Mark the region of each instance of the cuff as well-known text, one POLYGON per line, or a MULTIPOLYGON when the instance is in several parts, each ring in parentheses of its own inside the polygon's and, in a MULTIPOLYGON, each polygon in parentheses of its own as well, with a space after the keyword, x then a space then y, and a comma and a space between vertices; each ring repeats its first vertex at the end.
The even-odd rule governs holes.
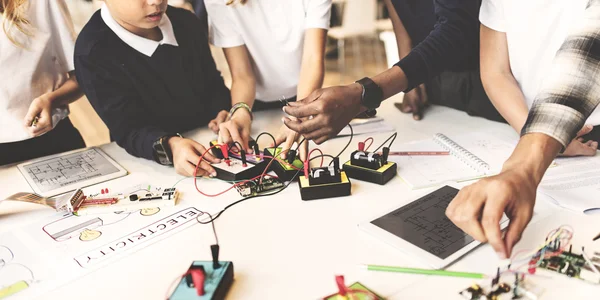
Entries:
POLYGON ((408 85, 405 91, 405 93, 409 91, 428 80, 428 76, 427 72, 428 68, 426 62, 421 55, 421 54, 416 51, 412 51, 397 63, 394 65, 401 68, 406 76, 408 85))
POLYGON ((226 37, 221 37, 211 36, 209 39, 211 44, 216 47, 221 48, 230 48, 244 45, 245 43, 242 37, 238 36, 230 37, 224 38, 226 37))
POLYGON ((329 28, 330 30, 330 23, 329 19, 308 19, 306 20, 305 29, 315 28, 322 29, 328 30, 329 28))
POLYGON ((572 140, 576 137, 577 133, 583 126, 586 119, 584 115, 575 109, 560 104, 550 103, 545 103, 533 106, 529 113, 528 118, 521 132, 521 136, 531 133, 543 133, 555 139, 561 143, 563 147, 560 153, 562 153, 572 140))

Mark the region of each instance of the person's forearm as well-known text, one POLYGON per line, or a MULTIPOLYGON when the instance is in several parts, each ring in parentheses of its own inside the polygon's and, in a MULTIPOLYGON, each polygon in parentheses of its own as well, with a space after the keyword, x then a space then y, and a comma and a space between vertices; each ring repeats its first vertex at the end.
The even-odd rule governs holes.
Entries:
POLYGON ((324 62, 320 59, 310 59, 307 61, 303 62, 298 85, 297 90, 297 99, 303 99, 311 93, 316 90, 322 87, 323 82, 324 78, 324 62))
POLYGON ((562 148, 562 144, 557 140, 547 135, 539 133, 531 133, 523 136, 520 140, 513 153, 503 166, 503 171, 512 170, 512 171, 516 170, 524 172, 528 177, 533 179, 536 184, 540 183, 545 172, 559 152, 562 148))
POLYGON ((65 106, 79 99, 83 96, 83 93, 79 87, 75 74, 72 72, 69 79, 62 85, 57 89, 45 95, 50 99, 53 107, 65 106))
POLYGON ((509 124, 519 133, 524 125, 528 115, 528 108, 525 102, 524 96, 512 74, 499 72, 497 73, 488 72, 488 73, 482 71, 481 77, 484 88, 493 105, 509 124))
POLYGON ((393 66, 393 67, 371 78, 383 91, 383 99, 386 99, 403 91, 407 88, 408 81, 406 76, 404 72, 401 68, 397 66, 393 66))
POLYGON ((247 104, 248 106, 252 107, 254 103, 256 94, 256 90, 255 81, 253 78, 241 78, 237 79, 233 79, 231 89, 231 93, 232 105, 242 102, 247 104))

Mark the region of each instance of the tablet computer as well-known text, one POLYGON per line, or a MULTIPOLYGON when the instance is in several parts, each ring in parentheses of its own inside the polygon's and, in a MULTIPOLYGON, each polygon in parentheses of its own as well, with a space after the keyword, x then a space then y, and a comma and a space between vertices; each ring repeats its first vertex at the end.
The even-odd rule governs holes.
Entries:
POLYGON ((81 188, 117 178, 127 175, 129 173, 99 148, 92 147, 49 156, 19 164, 17 167, 35 193, 45 197, 49 197, 61 194, 81 188))
MULTIPOLYGON (((439 269, 447 266, 479 245, 480 243, 457 227, 446 217, 445 212, 448 205, 458 193, 458 189, 449 186, 445 186, 437 190, 397 209, 377 216, 359 224, 359 228, 426 264, 434 268, 439 269)), ((500 225, 503 230, 508 224, 508 219, 504 215, 500 225)))

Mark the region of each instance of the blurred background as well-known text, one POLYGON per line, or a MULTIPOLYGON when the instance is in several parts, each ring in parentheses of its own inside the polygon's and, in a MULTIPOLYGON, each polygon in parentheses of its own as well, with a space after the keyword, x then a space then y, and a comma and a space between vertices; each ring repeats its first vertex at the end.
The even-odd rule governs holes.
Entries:
MULTIPOLYGON (((331 27, 328 34, 328 43, 326 55, 324 86, 329 86, 349 83, 366 76, 372 76, 388 68, 399 60, 396 41, 386 8, 382 0, 333 0, 331 27)), ((70 117, 73 123, 79 130, 88 146, 94 146, 110 142, 109 132, 106 126, 95 112, 85 97, 70 105, 71 111, 70 117)), ((96 0, 67 0, 76 31, 80 31, 95 11, 101 6, 101 2, 96 0)), ((210 46, 218 68, 221 72, 227 86, 231 83, 229 71, 222 49, 210 46)), ((170 5, 186 8, 198 14, 204 14, 203 0, 169 0, 170 5)))

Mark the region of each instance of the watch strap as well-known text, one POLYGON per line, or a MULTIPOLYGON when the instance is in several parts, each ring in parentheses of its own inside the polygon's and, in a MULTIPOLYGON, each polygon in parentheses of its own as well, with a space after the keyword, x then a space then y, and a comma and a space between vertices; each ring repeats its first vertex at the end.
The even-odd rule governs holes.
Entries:
POLYGON ((371 110, 378 108, 383 100, 383 92, 381 88, 371 79, 367 77, 365 77, 355 82, 362 86, 363 90, 361 96, 361 104, 371 110))

